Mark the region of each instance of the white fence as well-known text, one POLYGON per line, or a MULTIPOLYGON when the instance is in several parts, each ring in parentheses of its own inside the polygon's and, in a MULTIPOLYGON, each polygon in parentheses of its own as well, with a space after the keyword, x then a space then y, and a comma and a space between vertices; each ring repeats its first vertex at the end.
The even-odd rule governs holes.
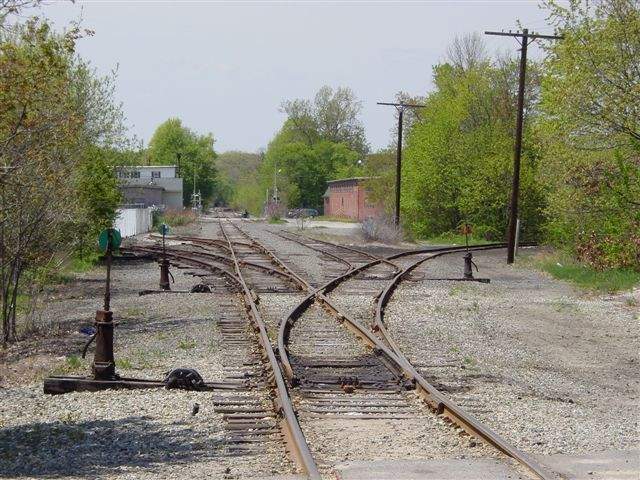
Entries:
POLYGON ((150 231, 152 224, 152 210, 149 208, 124 208, 122 209, 118 209, 118 215, 115 221, 115 226, 120 232, 123 238, 150 231))

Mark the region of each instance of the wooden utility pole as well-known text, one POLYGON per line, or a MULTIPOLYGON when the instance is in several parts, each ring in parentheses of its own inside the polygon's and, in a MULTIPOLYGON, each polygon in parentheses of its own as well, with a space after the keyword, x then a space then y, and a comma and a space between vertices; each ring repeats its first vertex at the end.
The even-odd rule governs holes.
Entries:
POLYGON ((521 32, 497 32, 485 31, 486 35, 509 36, 515 38, 521 45, 521 55, 520 59, 516 127, 514 149, 514 160, 511 195, 510 202, 507 247, 507 263, 510 264, 514 263, 515 253, 516 234, 518 219, 518 207, 521 159, 522 143, 524 99, 525 87, 527 52, 527 48, 529 43, 537 39, 559 39, 563 38, 562 36, 550 35, 542 35, 532 32, 531 34, 526 28, 521 32))
POLYGON ((399 114, 398 119, 398 129, 397 150, 396 171, 395 194, 395 209, 394 224, 399 227, 400 223, 400 213, 401 179, 402 144, 403 114, 405 108, 423 108, 427 106, 425 105, 399 103, 377 102, 378 105, 394 106, 397 110, 399 114))

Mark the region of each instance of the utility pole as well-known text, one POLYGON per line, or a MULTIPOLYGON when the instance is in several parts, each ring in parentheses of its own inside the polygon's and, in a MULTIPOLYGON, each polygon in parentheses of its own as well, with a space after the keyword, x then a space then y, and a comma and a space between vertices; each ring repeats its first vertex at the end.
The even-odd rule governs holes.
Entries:
POLYGON ((525 85, 527 53, 527 48, 529 44, 537 39, 562 39, 562 36, 552 35, 541 35, 534 32, 529 33, 528 29, 524 28, 522 32, 499 32, 485 31, 485 35, 506 36, 515 38, 521 46, 521 55, 520 59, 516 127, 514 149, 514 163, 513 170, 512 187, 509 210, 509 217, 507 247, 507 263, 510 264, 514 263, 515 253, 516 234, 518 219, 518 207, 520 176, 521 153, 522 149, 523 117, 525 85))
POLYGON ((395 210, 394 223, 397 228, 400 224, 400 208, 401 174, 402 148, 403 113, 406 108, 423 108, 427 105, 407 104, 402 102, 398 103, 381 102, 377 102, 378 105, 393 106, 396 108, 399 114, 398 119, 398 129, 397 150, 396 171, 395 194, 395 210))
POLYGON ((278 197, 277 178, 278 169, 277 166, 277 159, 274 164, 274 202, 277 206, 278 202, 278 197))

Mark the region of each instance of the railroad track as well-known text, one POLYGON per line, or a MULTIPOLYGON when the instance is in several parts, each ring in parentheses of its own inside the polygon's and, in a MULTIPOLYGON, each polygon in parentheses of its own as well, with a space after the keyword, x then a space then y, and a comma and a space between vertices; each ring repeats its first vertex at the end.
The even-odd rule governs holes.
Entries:
MULTIPOLYGON (((320 471, 327 471, 331 462, 318 453, 322 441, 313 430, 313 419, 342 421, 347 418, 388 420, 410 422, 427 422, 437 416, 453 423, 452 434, 462 430, 520 463, 537 478, 554 478, 532 459, 512 446, 442 394, 421 375, 404 356, 387 331, 384 324, 384 308, 398 284, 420 265, 433 258, 462 250, 455 247, 404 252, 382 259, 361 251, 324 242, 305 245, 332 258, 340 257, 344 266, 342 274, 319 286, 314 285, 297 273, 273 252, 230 221, 224 223, 232 228, 228 232, 220 220, 220 230, 224 241, 192 237, 185 240, 196 246, 225 252, 228 256, 199 252, 189 259, 169 257, 175 261, 222 263, 214 268, 230 279, 241 292, 268 366, 267 379, 274 395, 274 406, 279 415, 279 427, 297 464, 311 478, 320 478, 320 471), (258 296, 252 288, 266 274, 308 293, 279 325, 277 339, 277 356, 257 306, 258 296), (375 300, 375 316, 358 307, 355 315, 339 304, 337 292, 346 287, 375 300), (329 248, 351 251, 351 258, 325 251, 329 248), (354 336, 336 327, 336 320, 347 328, 354 336), (302 431, 308 431, 313 440, 309 443, 302 431), (250 282, 246 277, 258 273, 250 282), (369 288, 363 291, 365 283, 369 288)), ((306 244, 305 240, 291 236, 288 240, 306 244)), ((501 244, 472 249, 503 248, 501 244)))
MULTIPOLYGON (((336 386, 346 392, 376 389, 387 393, 391 384, 402 385, 407 382, 434 412, 447 419, 470 435, 493 447, 528 469, 536 478, 549 479, 554 477, 532 458, 516 448, 446 397, 432 385, 411 365, 387 331, 384 324, 384 309, 397 285, 419 266, 430 259, 465 250, 465 247, 448 247, 400 253, 387 257, 386 261, 377 258, 358 267, 351 268, 344 274, 313 290, 301 283, 310 293, 289 315, 280 325, 278 340, 278 349, 284 372, 291 383, 315 397, 322 392, 317 387, 321 385, 335 395, 336 386), (290 342, 297 322, 317 303, 354 333, 373 352, 363 356, 361 352, 356 360, 335 356, 332 363, 326 352, 321 351, 311 356, 304 344, 291 347, 290 342), (365 324, 337 307, 327 295, 346 282, 356 280, 366 270, 383 265, 397 267, 400 260, 403 264, 401 269, 376 297, 375 316, 370 325, 365 324), (382 376, 380 362, 388 369, 389 374, 382 376), (327 367, 332 371, 327 376, 327 367)), ((322 325, 326 328, 312 329, 299 336, 309 338, 309 333, 315 337, 306 346, 333 344, 333 352, 345 351, 344 339, 331 333, 326 322, 321 322, 317 307, 308 324, 322 325)), ((323 396, 317 400, 342 406, 343 396, 338 392, 338 396, 323 396)), ((401 410, 395 410, 396 414, 406 407, 396 394, 395 398, 385 397, 385 401, 394 403, 401 410)), ((375 408, 383 406, 385 402, 371 396, 369 404, 375 408)), ((503 244, 470 248, 475 251, 498 248, 505 248, 503 244)), ((318 406, 318 402, 312 402, 311 411, 318 406)), ((256 242, 268 255, 268 249, 256 242)), ((276 262, 287 268, 275 258, 276 262)))

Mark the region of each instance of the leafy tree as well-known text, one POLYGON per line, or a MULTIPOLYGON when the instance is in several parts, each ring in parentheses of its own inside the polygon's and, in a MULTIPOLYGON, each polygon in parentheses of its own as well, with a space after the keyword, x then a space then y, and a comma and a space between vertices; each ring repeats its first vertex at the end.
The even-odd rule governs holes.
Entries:
MULTIPOLYGON (((503 58, 491 61, 484 56, 482 48, 473 36, 460 41, 450 54, 461 56, 434 68, 435 90, 428 95, 413 127, 408 132, 403 164, 402 208, 406 226, 414 234, 430 236, 456 229, 462 221, 475 225, 476 233, 491 239, 502 239, 506 229, 508 197, 510 189, 515 101, 514 93, 508 81, 518 71, 514 60, 503 58)), ((527 130, 523 154, 521 218, 525 227, 524 238, 534 239, 539 237, 544 198, 536 174, 536 148, 530 141, 527 130)), ((535 101, 539 92, 537 66, 532 63, 528 79, 527 116, 531 119, 535 114, 535 101)))
POLYGON ((213 148, 214 139, 212 134, 200 135, 183 126, 181 120, 176 118, 171 118, 158 126, 149 143, 148 152, 148 160, 151 165, 177 165, 184 183, 183 190, 183 199, 186 204, 190 204, 194 188, 194 177, 196 191, 200 191, 204 201, 219 200, 220 189, 218 183, 215 162, 217 155, 213 148))
POLYGON ((334 90, 328 86, 323 86, 316 94, 313 102, 305 99, 299 99, 283 102, 282 109, 288 116, 287 125, 295 141, 300 141, 312 145, 322 140, 337 143, 344 143, 351 149, 363 156, 368 152, 369 148, 365 138, 364 128, 359 118, 362 106, 350 88, 341 87, 334 90))
POLYGON ((34 286, 27 278, 56 265, 60 260, 86 242, 88 235, 112 222, 119 198, 110 161, 112 149, 125 143, 121 140, 123 118, 119 106, 113 103, 111 85, 107 79, 97 77, 88 65, 75 56, 75 43, 85 33, 75 25, 63 34, 56 34, 45 20, 30 18, 23 23, 7 21, 8 16, 20 12, 20 4, 34 4, 38 2, 9 2, 0 4, 0 86, 0 292, 3 339, 5 343, 16 339, 16 300, 22 288, 34 286))
POLYGON ((550 242, 571 249, 581 259, 598 268, 618 266, 640 269, 640 131, 640 12, 637 2, 629 0, 604 0, 593 4, 575 1, 563 6, 553 1, 544 2, 551 20, 565 38, 548 46, 543 85, 542 108, 544 115, 538 127, 542 150, 542 177, 547 187, 548 199, 546 232, 550 242))

